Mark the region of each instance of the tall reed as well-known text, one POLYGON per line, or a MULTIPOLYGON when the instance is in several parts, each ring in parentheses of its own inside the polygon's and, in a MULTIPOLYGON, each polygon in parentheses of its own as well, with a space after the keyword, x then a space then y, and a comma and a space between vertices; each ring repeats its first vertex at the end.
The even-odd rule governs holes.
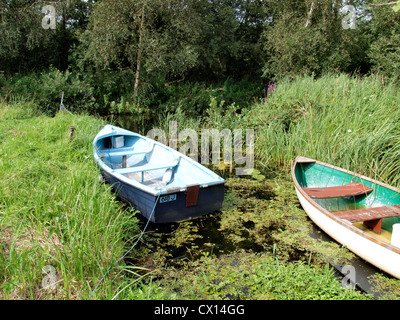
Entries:
POLYGON ((316 80, 311 77, 299 77, 296 82, 283 81, 271 95, 267 101, 259 104, 249 111, 246 117, 246 121, 257 128, 256 151, 259 160, 270 166, 277 166, 288 165, 297 155, 301 155, 338 165, 363 174, 382 179, 395 185, 400 185, 400 160, 399 156, 400 146, 400 129, 398 124, 400 120, 400 93, 394 82, 385 83, 377 75, 362 79, 345 75, 335 76, 327 75, 316 80))

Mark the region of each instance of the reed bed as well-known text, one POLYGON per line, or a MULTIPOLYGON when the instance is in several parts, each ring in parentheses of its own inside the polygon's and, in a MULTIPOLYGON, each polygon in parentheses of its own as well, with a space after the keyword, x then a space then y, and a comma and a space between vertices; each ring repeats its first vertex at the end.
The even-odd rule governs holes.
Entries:
POLYGON ((386 83, 377 75, 361 79, 345 75, 335 76, 327 75, 316 80, 311 77, 301 77, 294 81, 282 81, 266 102, 254 106, 246 115, 246 123, 250 123, 257 128, 256 153, 260 162, 271 167, 287 166, 298 154, 337 165, 369 176, 383 180, 396 186, 400 186, 400 130, 399 126, 400 116, 400 93, 396 84, 392 82, 386 83))

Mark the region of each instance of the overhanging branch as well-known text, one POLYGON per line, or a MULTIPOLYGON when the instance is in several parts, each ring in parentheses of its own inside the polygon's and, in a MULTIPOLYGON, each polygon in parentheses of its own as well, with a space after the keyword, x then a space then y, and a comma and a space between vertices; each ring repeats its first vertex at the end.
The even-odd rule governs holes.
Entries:
POLYGON ((374 6, 382 6, 395 5, 399 2, 397 1, 392 1, 392 2, 377 4, 372 4, 372 3, 369 5, 374 6))

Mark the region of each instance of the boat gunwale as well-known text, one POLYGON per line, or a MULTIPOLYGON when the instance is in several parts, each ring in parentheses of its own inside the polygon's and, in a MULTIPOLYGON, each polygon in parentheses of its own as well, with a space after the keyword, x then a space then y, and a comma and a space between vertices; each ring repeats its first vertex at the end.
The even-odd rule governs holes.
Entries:
POLYGON ((158 191, 142 184, 133 179, 128 178, 122 174, 115 171, 102 160, 99 154, 100 150, 96 146, 96 142, 102 139, 115 135, 136 136, 152 143, 166 149, 174 155, 176 155, 189 161, 193 165, 197 167, 205 173, 213 178, 213 180, 209 182, 200 184, 200 188, 205 188, 225 184, 226 180, 222 178, 211 170, 205 167, 196 161, 182 153, 158 141, 142 135, 119 127, 111 126, 112 127, 123 132, 120 133, 107 133, 100 135, 101 131, 105 129, 105 127, 111 125, 106 125, 96 136, 93 141, 93 154, 95 159, 101 170, 105 171, 116 179, 134 188, 136 188, 155 197, 159 195, 166 195, 178 192, 183 192, 186 190, 186 186, 191 184, 185 184, 184 188, 177 187, 170 189, 163 189, 158 191))
POLYGON ((393 191, 400 193, 400 189, 379 181, 363 175, 326 163, 317 160, 306 158, 302 156, 297 156, 295 161, 291 163, 291 171, 292 179, 294 183, 297 190, 304 198, 308 202, 322 213, 331 219, 362 237, 367 239, 387 249, 396 253, 400 254, 400 248, 399 248, 381 240, 374 236, 356 227, 352 224, 342 219, 337 217, 333 214, 321 206, 310 197, 303 189, 298 182, 295 173, 295 168, 297 164, 302 163, 314 163, 337 170, 360 178, 387 188, 393 191))

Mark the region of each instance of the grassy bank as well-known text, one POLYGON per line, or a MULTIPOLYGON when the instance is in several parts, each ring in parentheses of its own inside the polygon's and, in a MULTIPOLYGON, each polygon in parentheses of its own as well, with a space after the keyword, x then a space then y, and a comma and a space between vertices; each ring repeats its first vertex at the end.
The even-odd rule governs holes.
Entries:
MULTIPOLYGON (((131 243, 139 232, 135 219, 130 211, 123 210, 109 191, 109 187, 99 183, 99 173, 92 159, 91 139, 97 130, 97 126, 85 124, 81 121, 100 122, 88 117, 77 118, 67 114, 58 114, 54 119, 35 113, 35 105, 24 105, 0 106, 0 168, 2 178, 0 182, 0 299, 87 299, 107 268, 123 254, 126 247, 125 241, 131 243), (42 281, 54 280, 55 286, 50 289, 44 289, 42 281), (76 126, 75 137, 69 142, 68 135, 70 126, 76 126), (55 269, 44 268, 48 265, 55 269)), ((111 299, 125 280, 120 278, 121 271, 128 268, 122 265, 114 267, 93 298, 111 299)))

